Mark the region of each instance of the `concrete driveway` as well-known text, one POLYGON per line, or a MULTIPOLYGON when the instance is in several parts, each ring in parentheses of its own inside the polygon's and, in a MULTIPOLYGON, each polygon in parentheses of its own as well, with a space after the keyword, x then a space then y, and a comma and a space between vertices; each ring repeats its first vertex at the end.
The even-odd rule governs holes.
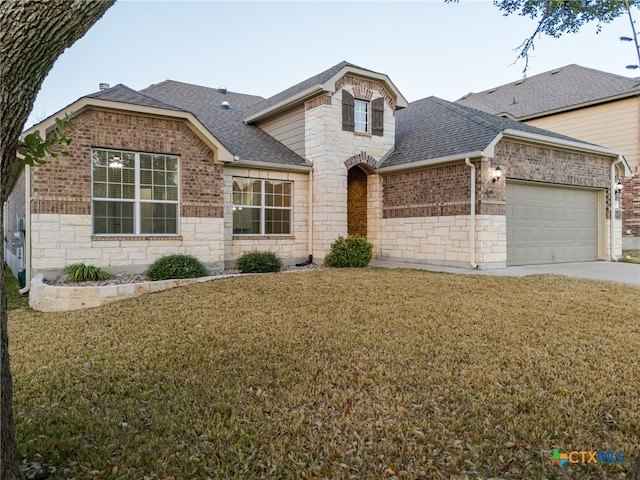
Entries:
POLYGON ((589 262, 567 263, 523 266, 513 266, 502 269, 474 270, 470 269, 429 265, 383 261, 372 261, 370 266, 375 267, 404 268, 424 269, 431 271, 465 274, 494 275, 503 276, 524 276, 538 274, 554 274, 582 278, 613 281, 627 284, 640 285, 640 264, 635 264, 616 262, 589 262))

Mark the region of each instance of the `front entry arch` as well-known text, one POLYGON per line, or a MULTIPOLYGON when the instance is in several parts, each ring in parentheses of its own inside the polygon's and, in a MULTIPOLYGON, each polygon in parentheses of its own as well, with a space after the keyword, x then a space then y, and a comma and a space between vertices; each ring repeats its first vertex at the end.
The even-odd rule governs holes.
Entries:
POLYGON ((349 235, 356 234, 367 237, 367 174, 363 169, 356 165, 348 170, 347 185, 347 232, 349 235))

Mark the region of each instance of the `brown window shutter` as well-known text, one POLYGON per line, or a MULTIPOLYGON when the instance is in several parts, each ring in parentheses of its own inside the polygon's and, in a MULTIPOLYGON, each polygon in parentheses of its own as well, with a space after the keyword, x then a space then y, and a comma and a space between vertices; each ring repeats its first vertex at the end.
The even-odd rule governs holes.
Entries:
POLYGON ((380 97, 372 101, 372 135, 382 136, 384 132, 384 98, 380 97))
POLYGON ((349 131, 353 132, 355 127, 354 114, 354 98, 348 91, 344 90, 342 92, 342 129, 345 131, 349 131))

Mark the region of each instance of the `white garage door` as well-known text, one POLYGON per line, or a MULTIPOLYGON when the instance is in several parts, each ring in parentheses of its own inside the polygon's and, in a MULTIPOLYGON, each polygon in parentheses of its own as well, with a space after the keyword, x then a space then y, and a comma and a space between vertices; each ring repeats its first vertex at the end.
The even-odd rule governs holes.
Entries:
POLYGON ((507 261, 507 265, 519 265, 598 260, 598 192, 590 190, 527 184, 511 183, 507 182, 506 189, 507 261))

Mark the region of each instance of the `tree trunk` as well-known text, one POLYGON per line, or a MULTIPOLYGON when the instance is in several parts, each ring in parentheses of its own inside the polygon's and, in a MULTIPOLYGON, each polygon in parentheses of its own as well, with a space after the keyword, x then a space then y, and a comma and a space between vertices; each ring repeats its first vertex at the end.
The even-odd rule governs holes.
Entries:
MULTIPOLYGON (((4 202, 9 188, 7 175, 14 163, 18 161, 16 155, 19 138, 42 83, 56 60, 65 49, 81 38, 116 0, 97 1, 75 0, 71 1, 57 0, 1 0, 0 5, 0 199, 4 202)), ((21 479, 19 468, 20 461, 17 448, 12 407, 12 382, 9 359, 4 266, 4 230, 0 238, 0 258, 1 262, 0 288, 0 480, 21 479)))

